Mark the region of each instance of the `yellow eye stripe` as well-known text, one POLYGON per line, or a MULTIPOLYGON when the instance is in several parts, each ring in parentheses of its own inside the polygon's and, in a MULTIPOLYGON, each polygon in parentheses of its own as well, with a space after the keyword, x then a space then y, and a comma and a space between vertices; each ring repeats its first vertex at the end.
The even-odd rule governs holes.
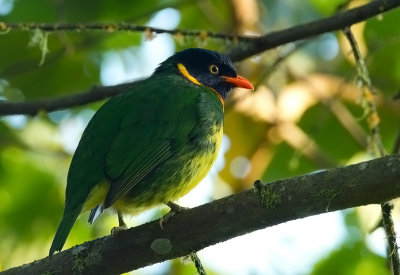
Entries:
POLYGON ((178 63, 178 68, 179 70, 182 74, 183 75, 189 80, 194 83, 198 85, 202 85, 198 80, 191 75, 190 74, 187 70, 185 66, 181 63, 178 63))
MULTIPOLYGON (((181 63, 178 63, 178 68, 182 75, 184 76, 190 81, 197 85, 204 85, 201 83, 187 71, 186 67, 181 63)), ((216 94, 222 104, 223 106, 224 104, 224 102, 222 97, 214 88, 207 86, 208 87, 216 94)))

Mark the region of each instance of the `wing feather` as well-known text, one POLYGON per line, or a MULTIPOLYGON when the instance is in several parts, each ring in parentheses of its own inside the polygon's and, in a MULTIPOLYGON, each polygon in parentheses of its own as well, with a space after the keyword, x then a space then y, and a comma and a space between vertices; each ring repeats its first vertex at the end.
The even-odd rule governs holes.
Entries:
POLYGON ((126 167, 126 169, 112 184, 105 201, 105 206, 106 208, 111 205, 126 194, 147 175, 155 168, 162 163, 172 156, 172 153, 168 142, 165 141, 160 144, 151 148, 151 150, 143 150, 143 152, 126 167), (148 154, 143 154, 145 152, 148 154))

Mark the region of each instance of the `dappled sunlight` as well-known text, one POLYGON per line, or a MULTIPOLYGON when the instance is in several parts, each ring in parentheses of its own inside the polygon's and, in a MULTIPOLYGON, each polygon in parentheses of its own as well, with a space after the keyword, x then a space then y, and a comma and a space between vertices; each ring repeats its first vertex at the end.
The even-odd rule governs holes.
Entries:
POLYGON ((305 111, 317 102, 317 98, 311 94, 309 88, 301 85, 292 84, 285 89, 279 92, 277 103, 277 120, 280 122, 290 122, 294 123, 298 122, 301 118, 305 111))
POLYGON ((239 112, 245 113, 250 116, 255 120, 263 120, 261 121, 272 123, 276 120, 278 111, 274 102, 274 97, 272 93, 268 88, 264 86, 260 86, 256 91, 235 90, 230 98, 235 102, 234 108, 239 112))

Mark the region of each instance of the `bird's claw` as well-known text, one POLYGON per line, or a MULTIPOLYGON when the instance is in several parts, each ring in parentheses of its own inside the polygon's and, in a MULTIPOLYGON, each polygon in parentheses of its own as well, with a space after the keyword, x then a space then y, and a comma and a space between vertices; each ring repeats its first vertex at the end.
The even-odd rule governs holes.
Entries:
POLYGON ((116 236, 118 233, 127 229, 127 226, 125 225, 121 225, 123 226, 120 226, 112 228, 111 233, 112 236, 116 236))
POLYGON ((180 213, 188 210, 191 208, 185 207, 180 206, 170 201, 169 202, 165 204, 170 208, 170 211, 159 220, 159 225, 163 231, 164 229, 164 223, 165 225, 168 221, 170 219, 178 213, 180 213))

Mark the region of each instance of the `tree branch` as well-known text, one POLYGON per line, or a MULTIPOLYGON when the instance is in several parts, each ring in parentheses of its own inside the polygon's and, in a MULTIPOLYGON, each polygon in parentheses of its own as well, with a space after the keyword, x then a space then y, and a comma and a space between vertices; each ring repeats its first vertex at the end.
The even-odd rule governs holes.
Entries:
POLYGON ((396 0, 376 0, 364 5, 342 12, 340 12, 330 17, 298 25, 284 30, 272 32, 252 40, 248 44, 236 46, 229 54, 233 61, 239 61, 272 48, 288 43, 318 35, 328 32, 339 30, 368 19, 372 17, 400 6, 400 1, 396 0))
POLYGON ((17 114, 30 115, 35 115, 42 111, 50 112, 58 110, 82 105, 104 99, 118 94, 123 92, 126 88, 134 86, 136 82, 126 83, 120 84, 113 86, 94 87, 87 91, 71 95, 63 96, 58 98, 45 100, 47 99, 28 102, 0 102, 0 115, 13 115, 17 114))
POLYGON ((89 31, 98 31, 109 32, 109 33, 125 31, 130 32, 141 32, 150 37, 154 34, 162 34, 164 33, 172 35, 192 36, 196 36, 204 40, 208 38, 215 38, 233 41, 250 42, 257 37, 243 35, 222 33, 200 30, 191 30, 175 29, 171 30, 146 26, 121 22, 123 23, 58 23, 54 24, 42 23, 12 23, 0 22, 0 32, 21 31, 31 31, 40 30, 44 32, 74 31, 76 32, 89 31))
POLYGON ((109 236, 88 242, 35 262, 1 272, 0 275, 27 274, 71 274, 75 273, 90 274, 118 274, 163 261, 183 256, 220 242, 257 230, 291 220, 342 209, 369 204, 378 204, 400 196, 400 155, 392 155, 357 164, 273 182, 266 184, 257 181, 254 188, 177 214, 170 219, 161 230, 158 220, 121 232, 115 236, 109 236))
MULTIPOLYGON (((269 33, 260 37, 251 37, 200 31, 168 30, 134 25, 124 23, 118 24, 102 24, 98 23, 86 24, 58 24, 54 25, 46 24, 33 24, 13 23, 7 24, 0 21, 0 30, 6 31, 13 30, 30 31, 38 28, 44 31, 76 30, 98 30, 109 31, 124 30, 163 33, 191 35, 198 35, 201 37, 211 37, 225 39, 232 39, 243 43, 238 44, 229 54, 233 61, 240 61, 253 55, 284 44, 328 32, 341 29, 379 14, 400 6, 400 1, 396 0, 376 0, 362 6, 343 12, 338 13, 328 18, 317 20, 282 30, 269 33)), ((34 115, 41 111, 45 111, 49 112, 72 107, 96 101, 120 93, 127 87, 134 85, 131 83, 113 86, 92 88, 90 92, 84 92, 80 95, 67 96, 55 99, 21 103, 6 102, 4 103, 0 102, 0 115, 10 115, 21 114, 34 115)))

